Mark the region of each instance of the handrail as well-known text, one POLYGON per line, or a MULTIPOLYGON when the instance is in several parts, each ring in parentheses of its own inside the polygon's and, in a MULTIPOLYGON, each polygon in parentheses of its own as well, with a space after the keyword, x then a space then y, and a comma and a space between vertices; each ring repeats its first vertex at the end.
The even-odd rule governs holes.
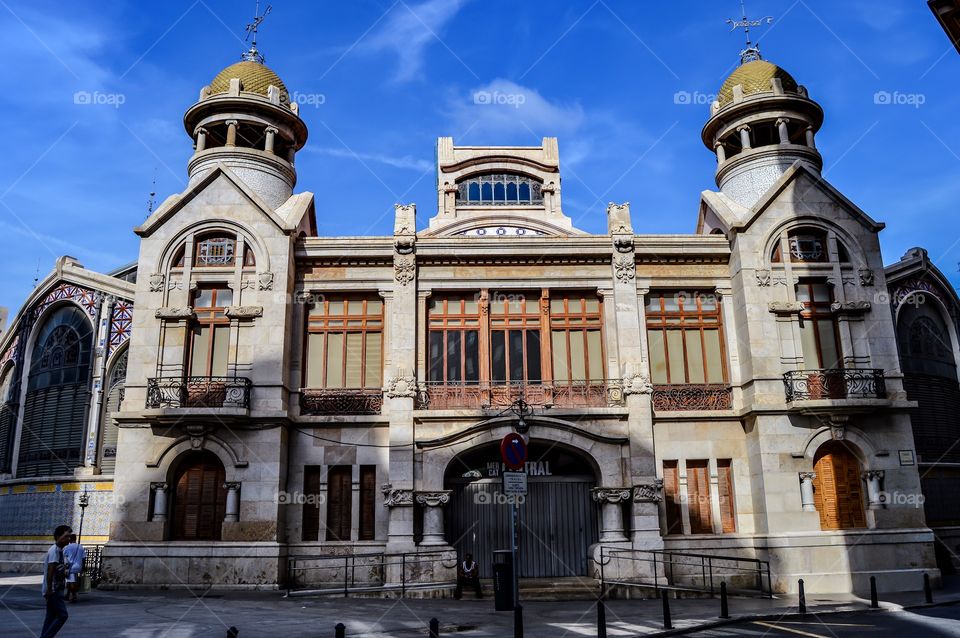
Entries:
POLYGON ((837 399, 883 399, 887 395, 883 369, 847 368, 838 368, 836 369, 822 369, 792 370, 784 373, 783 379, 786 401, 791 402, 797 400, 837 399))
POLYGON ((417 409, 479 408, 483 409, 508 407, 517 399, 521 398, 530 405, 568 407, 604 407, 623 404, 622 380, 616 379, 577 379, 573 380, 517 381, 501 380, 473 381, 430 381, 422 383, 416 399, 417 409))
POLYGON ((149 409, 166 408, 224 408, 228 407, 249 409, 252 380, 244 377, 210 377, 171 376, 147 378, 147 397, 145 407, 149 409))
POLYGON ((287 556, 286 597, 298 592, 324 594, 341 592, 345 598, 352 592, 400 590, 402 596, 410 589, 455 585, 455 581, 443 580, 425 582, 407 583, 407 568, 426 563, 438 564, 443 568, 452 569, 456 566, 457 555, 450 551, 426 551, 422 552, 389 553, 379 552, 340 554, 302 555, 287 556), (297 573, 304 574, 311 570, 329 570, 335 578, 321 579, 319 588, 297 588, 297 573), (387 567, 400 568, 400 583, 388 583, 387 567), (306 561, 322 561, 321 565, 296 565, 306 561), (361 583, 357 577, 357 569, 361 569, 361 583), (370 579, 362 578, 363 573, 371 575, 370 579), (342 576, 336 573, 342 569, 342 576), (324 587, 328 583, 332 586, 324 587))
POLYGON ((661 589, 674 589, 705 592, 712 596, 716 595, 721 576, 732 576, 753 581, 754 586, 744 586, 738 582, 727 588, 745 594, 758 593, 762 596, 773 597, 772 584, 769 561, 755 558, 725 555, 680 552, 669 550, 641 550, 601 546, 599 562, 594 558, 600 568, 601 595, 605 596, 610 585, 644 587, 653 587, 657 595, 661 589), (611 579, 609 563, 623 560, 639 563, 652 563, 652 583, 650 578, 637 577, 635 571, 626 578, 616 577, 611 579), (677 574, 676 567, 688 569, 688 573, 677 574), (747 563, 750 567, 741 567, 740 563, 747 563), (697 585, 697 575, 700 581, 697 585), (661 582, 661 568, 663 573, 661 582))

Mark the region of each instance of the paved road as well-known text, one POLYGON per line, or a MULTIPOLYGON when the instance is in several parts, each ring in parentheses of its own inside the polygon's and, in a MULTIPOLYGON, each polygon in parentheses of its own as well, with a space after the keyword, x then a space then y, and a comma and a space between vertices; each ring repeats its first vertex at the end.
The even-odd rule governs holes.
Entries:
POLYGON ((756 621, 740 623, 711 630, 694 632, 689 635, 695 638, 761 637, 768 638, 829 638, 898 636, 902 638, 932 638, 960 636, 960 604, 916 610, 906 610, 895 612, 864 612, 844 614, 832 614, 806 621, 797 620, 779 621, 756 621))

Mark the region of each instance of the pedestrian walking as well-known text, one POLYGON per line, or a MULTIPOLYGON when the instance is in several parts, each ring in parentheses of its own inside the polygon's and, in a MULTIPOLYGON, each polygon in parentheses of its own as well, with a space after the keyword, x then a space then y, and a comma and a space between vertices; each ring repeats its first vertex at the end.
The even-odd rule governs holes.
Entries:
POLYGON ((42 593, 46 603, 46 614, 40 638, 54 638, 69 618, 64 599, 64 594, 66 587, 66 580, 69 573, 70 566, 64 555, 64 549, 69 543, 72 530, 68 525, 60 525, 55 530, 53 535, 55 542, 48 551, 45 558, 42 588, 42 593))
POLYGON ((80 576, 82 571, 85 558, 85 550, 82 545, 78 543, 76 534, 70 534, 70 544, 63 550, 65 559, 69 566, 69 573, 66 580, 67 586, 67 601, 73 603, 77 602, 80 583, 80 576))

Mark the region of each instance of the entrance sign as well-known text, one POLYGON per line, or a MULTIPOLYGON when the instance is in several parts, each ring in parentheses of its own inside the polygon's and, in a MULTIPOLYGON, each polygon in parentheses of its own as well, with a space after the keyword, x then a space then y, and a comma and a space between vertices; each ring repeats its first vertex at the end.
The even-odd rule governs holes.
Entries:
POLYGON ((524 472, 513 471, 503 472, 503 490, 505 495, 527 495, 527 474, 524 472))
POLYGON ((500 447, 501 456, 505 465, 510 469, 516 471, 523 469, 527 459, 528 452, 526 443, 520 435, 516 433, 509 433, 502 439, 500 447))

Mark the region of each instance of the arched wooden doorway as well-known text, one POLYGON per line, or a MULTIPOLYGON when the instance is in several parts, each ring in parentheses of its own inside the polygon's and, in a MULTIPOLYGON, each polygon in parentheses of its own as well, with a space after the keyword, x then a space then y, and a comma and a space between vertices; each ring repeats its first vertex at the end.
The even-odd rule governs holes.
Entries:
POLYGON ((226 491, 224 487, 225 475, 224 466, 216 455, 208 451, 187 453, 177 466, 175 470, 173 483, 175 487, 173 509, 174 514, 171 531, 171 540, 220 540, 222 523, 225 513, 226 491))
POLYGON ((821 530, 833 530, 866 527, 860 474, 862 470, 856 457, 844 443, 837 441, 831 441, 824 444, 817 450, 814 460, 814 489, 815 505, 820 516, 821 530))

